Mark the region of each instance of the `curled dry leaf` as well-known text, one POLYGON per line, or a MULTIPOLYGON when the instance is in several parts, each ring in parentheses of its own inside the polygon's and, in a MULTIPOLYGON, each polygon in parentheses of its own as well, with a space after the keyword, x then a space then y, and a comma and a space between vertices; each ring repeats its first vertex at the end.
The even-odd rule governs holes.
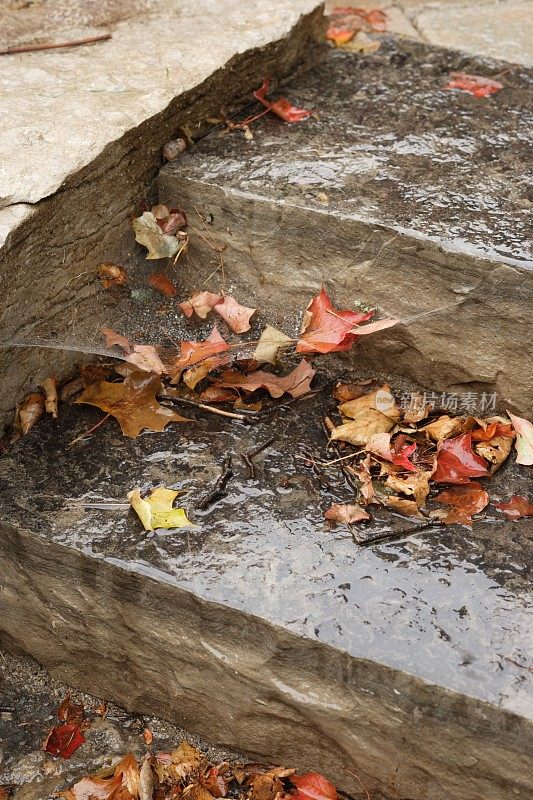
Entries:
POLYGON ((310 117, 312 112, 302 108, 298 108, 292 105, 286 97, 281 97, 274 101, 269 101, 266 97, 270 83, 270 79, 264 79, 262 86, 254 92, 254 97, 264 106, 279 117, 284 121, 289 123, 293 123, 305 120, 310 117))
POLYGON ((213 310, 224 320, 235 333, 242 333, 250 330, 250 319, 257 309, 244 306, 240 304, 232 296, 226 295, 221 300, 213 306, 213 310))
POLYGON ((128 338, 118 333, 112 329, 104 327, 100 329, 105 338, 107 347, 110 348, 116 346, 120 347, 126 354, 132 353, 133 345, 128 338))
POLYGON ((380 389, 340 405, 339 410, 343 417, 347 417, 351 420, 333 429, 331 436, 332 440, 345 441, 358 446, 366 445, 371 437, 375 434, 389 432, 400 417, 400 413, 393 396, 388 385, 384 384, 380 389))
POLYGON ((213 797, 218 798, 226 797, 228 790, 228 783, 218 767, 211 767, 203 778, 203 784, 213 797))
POLYGON ((478 98, 488 97, 503 88, 503 84, 497 81, 487 77, 459 72, 452 72, 450 76, 450 80, 445 87, 446 90, 457 89, 466 92, 478 98))
POLYGON ((178 305, 186 317, 190 318, 194 313, 202 319, 205 319, 214 306, 223 300, 222 295, 206 291, 195 294, 178 305))
POLYGON ((442 415, 436 420, 418 429, 425 432, 430 439, 436 442, 446 439, 458 433, 461 427, 461 418, 452 418, 447 415, 442 415))
POLYGON ((486 463, 483 458, 474 452, 472 448, 472 436, 469 432, 441 442, 437 454, 436 468, 432 476, 432 482, 439 483, 466 484, 473 477, 483 477, 489 474, 486 463))
POLYGON ((142 499, 139 487, 129 492, 127 496, 132 507, 136 512, 146 531, 152 531, 159 528, 169 529, 185 527, 196 527, 188 520, 185 510, 181 508, 173 508, 173 502, 180 492, 161 487, 157 487, 147 497, 142 499))
POLYGON ((170 280, 164 273, 158 272, 150 274, 147 280, 148 284, 163 294, 167 297, 172 298, 177 294, 177 290, 170 280))
POLYGON ((492 504, 503 513, 508 519, 513 520, 528 516, 533 516, 533 503, 525 497, 520 495, 512 495, 509 501, 492 504))
MULTIPOLYGON (((409 461, 409 457, 414 453, 417 447, 416 442, 409 445, 401 444, 392 446, 390 433, 386 432, 380 432, 372 435, 364 447, 367 451, 408 471, 416 472, 417 468, 409 461)), ((397 437, 398 442, 401 437, 397 437)))
POLYGON ((476 453, 490 463, 490 473, 492 474, 505 462, 511 451, 513 443, 513 438, 506 436, 495 436, 489 440, 479 441, 473 446, 476 453))
POLYGON ((139 776, 139 783, 138 796, 139 800, 153 800, 155 785, 155 778, 152 766, 152 758, 148 755, 144 760, 140 769, 139 776))
POLYGON ((89 385, 75 403, 93 405, 110 414, 116 418, 125 436, 136 437, 144 429, 155 431, 162 431, 169 422, 186 422, 191 421, 162 406, 157 402, 156 397, 161 385, 159 376, 144 372, 134 371, 121 383, 113 383, 102 381, 89 385))
POLYGON ((423 507, 425 503, 430 490, 429 483, 430 472, 426 471, 411 475, 406 478, 401 478, 396 475, 390 474, 385 481, 385 485, 395 491, 413 497, 418 507, 423 507))
POLYGON ((279 777, 271 772, 257 774, 252 777, 248 794, 249 800, 273 800, 284 793, 284 787, 279 777))
POLYGON ((471 482, 464 485, 452 487, 439 493, 434 499, 437 501, 453 508, 443 516, 439 517, 445 525, 456 524, 470 526, 472 522, 472 516, 482 511, 487 505, 489 501, 489 495, 480 484, 475 482, 471 482))
POLYGON ((135 234, 135 240, 140 244, 147 248, 146 260, 154 260, 164 258, 171 258, 181 251, 185 245, 185 240, 163 232, 156 218, 152 212, 144 212, 141 216, 133 220, 133 227, 135 234))
POLYGON ((345 504, 333 503, 324 515, 326 520, 342 523, 350 524, 365 520, 370 519, 370 515, 362 507, 355 503, 351 504, 345 504))
POLYGON ((432 409, 432 405, 424 402, 424 395, 419 393, 411 394, 411 403, 408 408, 404 413, 403 418, 404 422, 414 424, 425 419, 432 409))
POLYGON ((279 376, 259 370, 247 375, 232 371, 223 374, 215 385, 220 387, 241 389, 252 392, 260 388, 266 389, 273 398, 278 398, 287 393, 296 398, 308 393, 311 389, 311 382, 316 372, 306 360, 302 359, 299 365, 286 376, 279 376))
POLYGON ((381 495, 380 499, 382 503, 392 510, 404 516, 420 518, 424 518, 419 509, 417 502, 391 495, 389 496, 381 495))
POLYGON ((166 234, 173 235, 187 227, 187 219, 185 213, 179 209, 175 208, 170 208, 162 203, 153 207, 151 210, 162 232, 166 234))
POLYGON ((135 344, 131 353, 125 356, 125 360, 132 364, 140 370, 151 373, 155 373, 161 375, 166 372, 166 368, 160 358, 156 348, 151 345, 139 345, 135 344))
POLYGON ((278 363, 279 357, 279 351, 287 347, 293 340, 283 332, 270 325, 267 325, 260 337, 256 348, 253 354, 253 359, 259 363, 267 362, 274 365, 278 363))
POLYGON ((63 722, 80 726, 85 718, 85 712, 82 704, 73 703, 69 694, 67 694, 59 707, 57 713, 58 718, 63 722))
POLYGON ((35 424, 45 414, 45 397, 40 393, 29 393, 17 407, 17 411, 15 425, 18 430, 24 435, 28 434, 35 424))
POLYGON ((127 284, 128 278, 126 271, 123 267, 109 262, 104 262, 98 265, 98 275, 104 288, 107 289, 116 286, 121 286, 127 284))
POLYGON ((515 446, 517 452, 516 463, 523 465, 533 465, 533 424, 529 421, 525 419, 508 412, 517 436, 515 446))
POLYGON ((305 353, 325 353, 349 350, 357 339, 352 329, 361 323, 370 319, 374 315, 373 311, 362 313, 350 311, 340 311, 335 309, 326 291, 322 288, 318 295, 311 300, 304 315, 300 337, 297 344, 296 352, 305 353))
POLYGON ((151 745, 153 741, 153 733, 149 728, 145 728, 143 731, 143 737, 145 742, 147 746, 151 745))

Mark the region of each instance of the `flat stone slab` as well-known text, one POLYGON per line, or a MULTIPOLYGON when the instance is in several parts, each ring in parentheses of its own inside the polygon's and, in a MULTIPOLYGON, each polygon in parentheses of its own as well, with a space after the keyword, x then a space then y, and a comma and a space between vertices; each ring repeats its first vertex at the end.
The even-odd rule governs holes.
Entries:
MULTIPOLYGON (((531 338, 533 296, 527 142, 533 119, 529 108, 532 79, 530 71, 421 44, 385 38, 378 53, 368 57, 329 49, 321 61, 285 84, 280 91, 298 106, 315 110, 316 118, 290 126, 269 115, 253 124, 253 140, 247 141, 240 132, 211 134, 192 150, 163 168, 159 178, 160 200, 187 208, 201 208, 221 242, 227 245, 228 272, 255 303, 278 314, 312 294, 323 280, 335 289, 344 309, 358 299, 408 322, 363 343, 363 357, 383 363, 394 354, 395 368, 425 384, 431 374, 432 387, 444 389, 453 384, 474 389, 495 388, 503 405, 515 404, 524 414, 533 410, 533 395, 526 375, 528 355, 521 342, 531 338), (489 76, 502 72, 503 89, 489 98, 479 99, 463 92, 444 88, 455 69, 489 76), (442 312, 411 322, 413 315, 443 308, 442 312), (280 307, 278 291, 286 297, 280 307)), ((212 255, 200 244, 193 251, 206 262, 205 278, 212 267, 212 255)), ((186 274, 188 282, 201 285, 205 274, 186 274)))
MULTIPOLYGON (((355 771, 373 791, 415 798, 508 798, 514 791, 528 793, 523 748, 533 710, 528 669, 527 572, 531 556, 528 522, 502 522, 491 512, 470 531, 461 527, 416 531, 416 523, 377 510, 373 531, 402 531, 401 539, 364 548, 355 543, 349 529, 328 527, 322 516, 329 503, 350 497, 342 478, 334 471, 321 482, 301 458, 303 447, 326 459, 321 419, 333 406, 333 400, 321 394, 264 424, 250 427, 212 417, 132 440, 122 437, 112 421, 74 449, 67 444, 102 418, 93 408, 63 407, 59 424, 44 420, 0 461, 2 498, 0 550, 4 631, 61 679, 145 713, 159 713, 212 740, 268 758, 323 770, 347 790, 360 791, 347 770, 355 771), (163 483, 186 492, 183 501, 197 529, 146 534, 131 510, 84 509, 80 503, 123 502, 133 486, 146 488, 163 483), (197 505, 213 485, 229 454, 235 471, 226 497, 202 512, 197 505), (256 460, 257 478, 251 479, 240 455, 275 436, 275 440, 256 460)), ((525 470, 508 465, 491 479, 492 499, 528 492, 525 470)))

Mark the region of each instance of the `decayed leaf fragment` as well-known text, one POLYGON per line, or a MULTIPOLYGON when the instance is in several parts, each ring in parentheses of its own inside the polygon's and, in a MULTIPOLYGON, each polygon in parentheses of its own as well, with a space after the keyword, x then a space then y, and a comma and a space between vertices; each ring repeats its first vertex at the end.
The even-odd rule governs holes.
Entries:
POLYGON ((514 437, 504 436, 493 436, 495 437, 482 441, 475 442, 474 449, 476 453, 490 463, 490 473, 492 474, 505 462, 511 451, 514 437))
POLYGON ((390 474, 385 481, 385 485, 395 491, 413 497, 418 507, 424 506, 430 490, 429 483, 430 471, 423 471, 409 476, 405 478, 401 478, 396 475, 390 474))
POLYGON ((109 262, 104 262, 99 264, 98 269, 98 275, 105 289, 126 284, 128 279, 126 271, 123 267, 109 262))
POLYGON ((394 511, 408 517, 424 518, 420 511, 416 501, 406 499, 390 495, 388 496, 384 495, 380 495, 380 499, 382 503, 394 511))
POLYGON ((296 398, 308 393, 311 389, 311 382, 316 372, 306 360, 302 359, 300 363, 292 372, 285 376, 279 376, 259 370, 247 375, 231 371, 223 374, 215 385, 227 388, 241 389, 252 392, 260 388, 266 389, 273 398, 278 398, 287 393, 296 398))
POLYGON ((141 497, 140 489, 136 488, 128 493, 127 497, 132 507, 136 512, 146 531, 152 531, 159 528, 169 529, 185 527, 196 527, 189 521, 184 508, 173 508, 173 502, 180 492, 161 487, 157 487, 145 499, 141 497))
POLYGON ((29 393, 17 407, 15 426, 25 435, 29 432, 45 412, 45 397, 40 393, 29 393))
POLYGON ((501 511, 508 519, 513 520, 528 516, 533 516, 533 503, 525 497, 520 495, 512 495, 509 501, 492 504, 501 511))
POLYGON ((517 435, 515 446, 517 452, 516 463, 523 465, 533 465, 533 424, 529 421, 525 419, 508 412, 517 435))
POLYGON ((170 234, 164 233, 156 218, 152 212, 146 211, 139 217, 134 219, 132 224, 135 234, 135 240, 140 244, 147 248, 148 252, 145 259, 152 260, 173 257, 185 247, 185 240, 170 234))
POLYGON ((332 430, 331 439, 345 441, 358 446, 366 445, 374 434, 390 432, 400 417, 400 412, 388 385, 384 384, 381 388, 373 392, 340 405, 339 410, 343 417, 348 417, 350 420, 332 430))
POLYGON ((279 351, 288 346, 293 340, 283 332, 268 324, 262 333, 255 350, 253 354, 253 359, 259 363, 270 363, 274 365, 278 363, 279 351))
POLYGON ((463 485, 453 487, 439 493, 434 499, 453 508, 439 517, 444 524, 459 524, 467 526, 471 526, 472 520, 472 516, 482 511, 487 505, 489 501, 489 495, 480 484, 476 482, 470 482, 463 485))
POLYGON ((121 383, 113 383, 105 381, 100 381, 87 387, 81 396, 73 402, 77 403, 93 405, 110 414, 116 418, 125 436, 136 437, 144 429, 155 431, 163 431, 166 425, 172 422, 185 422, 192 421, 160 405, 155 398, 161 386, 160 376, 145 372, 134 371, 121 383))
POLYGON ((489 474, 486 463, 483 458, 475 453, 472 448, 472 434, 469 432, 441 442, 438 449, 436 467, 432 477, 433 482, 440 483, 463 484, 468 483, 472 477, 482 477, 489 474))
POLYGON ((260 88, 254 92, 254 97, 261 102, 264 106, 286 122, 293 123, 305 120, 311 116, 311 112, 305 109, 293 106, 285 97, 281 97, 274 101, 270 101, 265 97, 270 85, 270 81, 267 77, 260 88))
POLYGON ((346 504, 333 503, 326 511, 324 515, 326 520, 343 523, 350 524, 365 520, 370 519, 370 516, 358 503, 346 504))
POLYGON ((354 327, 372 318, 375 312, 371 311, 362 313, 350 311, 340 311, 335 309, 326 291, 323 287, 318 295, 311 300, 304 315, 300 337, 297 343, 296 352, 303 353, 325 353, 349 350, 357 339, 356 335, 353 331, 354 327))
POLYGON ((451 79, 445 87, 446 90, 457 89, 466 92, 478 98, 487 97, 502 89, 504 84, 487 77, 460 72, 452 72, 450 76, 451 79))

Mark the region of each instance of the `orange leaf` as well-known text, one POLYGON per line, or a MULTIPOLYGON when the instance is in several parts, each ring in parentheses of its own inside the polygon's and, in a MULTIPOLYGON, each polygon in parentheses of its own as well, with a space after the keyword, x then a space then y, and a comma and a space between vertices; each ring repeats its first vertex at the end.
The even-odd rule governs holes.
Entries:
POLYGON ((234 372, 224 373, 215 385, 228 388, 237 388, 252 392, 260 388, 266 389, 272 397, 279 398, 285 393, 289 393, 293 398, 300 397, 311 390, 311 382, 316 372, 304 358, 300 363, 292 372, 285 376, 279 376, 259 370, 247 376, 234 372))
POLYGON ((143 730, 143 737, 145 742, 148 746, 152 744, 153 740, 153 734, 151 730, 147 728, 143 730))
POLYGON ((100 329, 106 340, 106 347, 111 348, 114 346, 118 346, 128 354, 132 352, 133 344, 124 336, 109 328, 104 328, 100 329))
POLYGON ((487 505, 489 501, 489 497, 487 493, 479 483, 471 482, 464 485, 452 487, 439 493, 434 500, 453 507, 442 520, 446 524, 452 524, 471 525, 472 521, 472 515, 481 512, 487 505))
POLYGON ((111 263, 104 262, 99 265, 98 270, 98 274, 102 282, 102 285, 107 289, 113 286, 118 286, 126 284, 128 279, 127 274, 124 268, 118 265, 111 263))
POLYGON ((156 272, 151 274, 147 279, 150 286, 156 289, 166 296, 170 298, 174 297, 177 293, 177 289, 175 287, 165 274, 160 272, 156 272))
POLYGON ((186 317, 189 318, 195 313, 202 319, 206 318, 208 314, 215 305, 223 300, 222 295, 206 291, 196 294, 178 305, 186 317))
POLYGON ((309 772, 300 776, 292 776, 290 779, 297 789, 297 794, 292 796, 298 800, 337 800, 338 795, 334 785, 318 772, 309 772))
POLYGON ((85 717, 84 708, 82 704, 76 704, 71 701, 70 694, 67 694, 59 707, 57 713, 58 718, 63 722, 74 724, 79 726, 85 717))
POLYGON ((284 121, 290 123, 306 120, 311 116, 311 112, 305 109, 293 106, 285 97, 281 97, 274 101, 270 101, 265 98, 270 84, 270 79, 265 78, 261 87, 254 92, 254 96, 268 109, 274 113, 284 121))
POLYGON ((451 79, 444 88, 448 90, 453 89, 458 89, 469 93, 478 98, 486 97, 491 95, 503 88, 503 84, 487 77, 459 72, 452 72, 451 79))
POLYGON ((305 314, 299 341, 296 348, 296 352, 309 353, 325 353, 349 350, 358 338, 351 330, 357 325, 373 317, 374 311, 363 313, 348 311, 337 311, 323 287, 319 293, 310 303, 305 314))
POLYGON ((247 307, 240 304, 231 296, 225 295, 220 302, 216 303, 213 307, 214 311, 219 314, 235 333, 242 333, 248 331, 250 327, 249 319, 258 310, 253 308, 247 307))
POLYGON ((115 417, 121 426, 122 432, 125 436, 136 437, 144 429, 155 431, 163 431, 167 424, 171 422, 182 422, 191 421, 160 405, 155 398, 161 386, 160 376, 140 371, 134 371, 121 383, 113 383, 102 381, 89 385, 75 403, 83 403, 95 406, 115 417))
POLYGON ((229 350, 229 344, 222 338, 215 324, 211 333, 207 339, 203 341, 187 341, 181 342, 181 350, 180 357, 174 364, 174 368, 176 372, 198 363, 212 356, 229 350))

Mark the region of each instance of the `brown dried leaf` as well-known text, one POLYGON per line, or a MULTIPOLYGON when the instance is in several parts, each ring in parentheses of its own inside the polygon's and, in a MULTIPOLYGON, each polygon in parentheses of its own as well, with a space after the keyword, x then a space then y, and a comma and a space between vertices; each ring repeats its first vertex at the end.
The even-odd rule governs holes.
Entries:
POLYGON ((259 363, 266 362, 275 365, 279 359, 279 351, 292 342, 291 338, 281 331, 268 324, 261 335, 253 355, 254 360, 259 363))
POLYGON ((191 421, 160 405, 155 398, 161 386, 161 379, 156 375, 139 371, 131 374, 121 383, 113 383, 102 381, 88 386, 75 403, 83 403, 95 406, 115 417, 119 423, 125 436, 136 437, 144 429, 155 431, 162 431, 169 422, 186 422, 191 421))
POLYGON ((107 289, 116 286, 125 285, 129 279, 124 268, 118 265, 111 263, 105 262, 98 265, 98 274, 104 288, 107 289))
POLYGON ((490 463, 489 471, 492 474, 503 464, 509 455, 513 446, 514 439, 507 436, 497 436, 487 441, 481 441, 474 445, 475 452, 490 463))
POLYGON ((420 431, 424 431, 432 441, 439 442, 452 436, 453 436, 461 430, 462 426, 462 418, 452 418, 447 415, 441 415, 438 419, 419 429, 420 431))
POLYGON ((221 316, 234 332, 241 333, 248 331, 250 328, 250 319, 257 309, 244 306, 240 304, 232 296, 225 295, 222 300, 213 307, 214 311, 221 316))
POLYGON ((393 496, 382 496, 381 499, 383 503, 394 511, 408 517, 424 518, 419 510, 418 505, 415 501, 405 499, 393 496))
POLYGON ((40 384, 45 393, 45 408, 46 412, 51 414, 54 419, 57 419, 58 415, 58 403, 57 380, 54 376, 46 379, 40 384))
POLYGON ((29 393, 17 407, 15 426, 25 435, 30 431, 45 412, 45 397, 40 393, 29 393))
POLYGON ((424 506, 426 500, 430 490, 429 483, 431 472, 427 471, 409 475, 408 477, 404 479, 392 474, 386 478, 385 485, 397 492, 413 497, 418 507, 424 506))
POLYGON ((248 795, 249 800, 274 800, 279 795, 284 792, 284 788, 280 778, 269 772, 256 775, 252 779, 248 795))
POLYGON ((370 516, 362 507, 355 503, 351 504, 342 504, 334 503, 325 513, 325 519, 331 521, 348 524, 355 523, 364 520, 370 519, 370 516))

